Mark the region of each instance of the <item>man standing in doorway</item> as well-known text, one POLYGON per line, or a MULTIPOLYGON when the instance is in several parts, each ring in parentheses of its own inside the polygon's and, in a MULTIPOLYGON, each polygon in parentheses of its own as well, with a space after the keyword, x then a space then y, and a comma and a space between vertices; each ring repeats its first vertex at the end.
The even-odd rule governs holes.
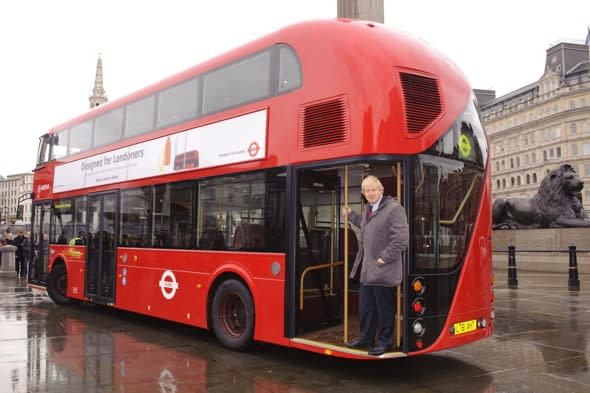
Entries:
POLYGON ((409 239, 408 223, 404 208, 392 197, 383 195, 384 191, 383 185, 377 177, 370 175, 361 182, 361 191, 367 200, 366 213, 362 215, 353 211, 347 206, 342 207, 342 215, 347 215, 350 222, 361 229, 361 244, 349 277, 354 278, 361 264, 360 279, 360 333, 356 340, 346 343, 351 348, 363 349, 368 348, 368 355, 379 356, 393 349, 393 331, 395 315, 395 303, 394 288, 401 283, 403 274, 402 255, 407 248, 409 239))

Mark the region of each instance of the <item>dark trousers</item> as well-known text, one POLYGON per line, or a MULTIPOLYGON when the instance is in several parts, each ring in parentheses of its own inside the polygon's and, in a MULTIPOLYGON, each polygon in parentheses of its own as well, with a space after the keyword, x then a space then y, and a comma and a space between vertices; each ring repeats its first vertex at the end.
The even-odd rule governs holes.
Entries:
POLYGON ((383 346, 388 348, 392 347, 394 339, 393 334, 395 314, 395 294, 394 287, 387 287, 360 284, 360 301, 359 305, 360 319, 360 334, 358 340, 363 343, 373 343, 377 334, 376 345, 383 346))
POLYGON ((15 260, 15 269, 18 277, 19 275, 20 277, 20 273, 22 264, 22 257, 16 257, 15 260))
POLYGON ((16 272, 22 277, 27 277, 28 267, 28 258, 23 257, 21 260, 20 265, 20 273, 16 272))

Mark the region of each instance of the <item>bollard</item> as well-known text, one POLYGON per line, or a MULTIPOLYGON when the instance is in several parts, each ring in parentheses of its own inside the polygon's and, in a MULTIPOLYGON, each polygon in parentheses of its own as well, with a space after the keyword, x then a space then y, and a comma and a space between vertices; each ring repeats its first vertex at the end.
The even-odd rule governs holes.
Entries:
POLYGON ((508 248, 508 287, 511 289, 517 289, 518 287, 517 273, 516 269, 515 252, 515 246, 511 245, 508 248))
POLYGON ((568 290, 573 291, 580 291, 580 282, 578 276, 577 258, 576 247, 575 245, 569 245, 569 269, 568 286, 568 290))

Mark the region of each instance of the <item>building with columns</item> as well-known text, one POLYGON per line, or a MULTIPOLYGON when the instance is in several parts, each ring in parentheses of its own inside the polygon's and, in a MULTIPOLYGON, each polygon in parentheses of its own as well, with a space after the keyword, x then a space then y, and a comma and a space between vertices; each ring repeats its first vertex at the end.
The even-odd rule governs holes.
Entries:
POLYGON ((25 173, 9 175, 5 178, 0 177, 0 224, 6 225, 24 223, 31 223, 31 203, 30 194, 32 190, 33 180, 33 173, 25 173), (17 209, 20 203, 23 207, 23 215, 22 220, 17 220, 17 209))
POLYGON ((561 41, 554 44, 547 50, 544 71, 536 82, 525 86, 501 97, 495 98, 493 92, 482 90, 476 91, 484 124, 490 140, 492 164, 492 195, 494 199, 500 197, 532 196, 537 192, 541 182, 548 172, 565 163, 572 165, 586 185, 582 197, 585 210, 590 211, 590 28, 585 41, 561 41))

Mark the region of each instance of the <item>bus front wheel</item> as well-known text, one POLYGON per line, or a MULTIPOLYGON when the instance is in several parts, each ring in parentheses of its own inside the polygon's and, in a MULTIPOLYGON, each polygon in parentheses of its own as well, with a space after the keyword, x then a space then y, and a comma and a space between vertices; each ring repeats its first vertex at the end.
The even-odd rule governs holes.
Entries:
POLYGON ((249 290, 241 281, 230 279, 221 284, 217 289, 214 296, 211 311, 212 328, 218 340, 225 346, 231 349, 241 351, 246 349, 253 342, 254 328, 254 306, 252 297, 249 290))
POLYGON ((55 266, 54 266, 47 276, 47 282, 46 286, 47 292, 49 296, 55 303, 60 304, 69 304, 74 301, 66 296, 67 292, 67 270, 65 264, 60 264, 55 266))

